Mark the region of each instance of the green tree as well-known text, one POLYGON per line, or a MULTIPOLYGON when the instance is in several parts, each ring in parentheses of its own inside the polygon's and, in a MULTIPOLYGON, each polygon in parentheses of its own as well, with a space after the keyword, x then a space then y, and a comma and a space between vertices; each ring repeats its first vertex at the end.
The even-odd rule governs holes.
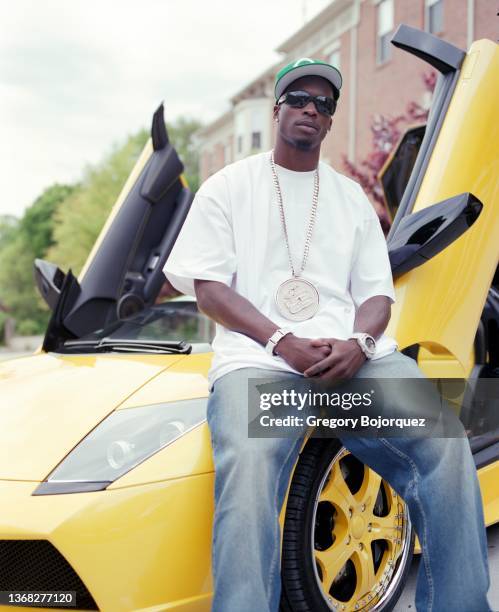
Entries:
POLYGON ((43 192, 25 212, 21 220, 19 229, 22 234, 24 234, 31 247, 35 257, 40 258, 44 256, 49 247, 53 245, 54 214, 57 210, 60 204, 78 189, 76 185, 68 185, 54 184, 43 192))
POLYGON ((13 239, 16 233, 18 226, 19 222, 18 218, 12 215, 0 215, 0 250, 11 240, 13 239))
POLYGON ((202 127, 202 123, 195 119, 181 117, 171 125, 167 124, 167 128, 170 139, 172 143, 175 147, 185 167, 185 175, 191 191, 196 192, 199 187, 199 155, 193 137, 194 133, 202 127))
POLYGON ((79 273, 98 235, 147 140, 148 134, 144 129, 129 137, 122 147, 115 146, 110 155, 97 165, 86 167, 79 188, 73 192, 55 214, 54 238, 55 244, 47 251, 46 258, 60 266, 64 270, 71 268, 74 274, 79 273))
POLYGON ((75 190, 74 186, 55 184, 44 191, 26 211, 20 221, 12 216, 5 216, 0 219, 0 301, 8 311, 9 315, 15 317, 17 330, 21 333, 41 333, 45 328, 48 317, 48 309, 39 295, 34 281, 33 262, 36 257, 43 257, 48 248, 53 244, 53 220, 54 214, 63 201, 75 190))
MULTIPOLYGON (((3 250, 7 245, 10 242, 15 238, 17 228, 19 221, 14 215, 0 215, 0 275, 1 273, 1 263, 2 259, 1 254, 3 250)), ((10 310, 5 301, 5 296, 4 296, 0 286, 0 346, 3 342, 4 334, 4 326, 7 319, 10 315, 10 310)))
POLYGON ((26 333, 41 333, 46 324, 48 316, 48 310, 42 303, 36 292, 33 274, 33 267, 34 253, 24 234, 19 231, 14 238, 8 242, 0 252, 0 288, 2 301, 8 309, 10 315, 16 319, 16 326, 18 330, 24 325, 26 333), (25 326, 29 320, 29 326, 25 326))

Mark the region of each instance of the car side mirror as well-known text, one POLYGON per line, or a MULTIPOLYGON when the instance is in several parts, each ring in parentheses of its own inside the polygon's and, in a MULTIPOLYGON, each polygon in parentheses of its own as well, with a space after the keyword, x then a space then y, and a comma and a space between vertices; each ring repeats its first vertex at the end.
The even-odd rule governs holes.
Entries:
POLYGON ((34 275, 35 281, 41 295, 51 310, 53 311, 60 295, 61 289, 65 276, 64 272, 56 265, 50 262, 37 258, 34 261, 34 275))
POLYGON ((471 193, 463 193, 404 217, 398 225, 394 234, 388 240, 388 248, 390 261, 394 278, 403 274, 427 261, 443 250, 465 232, 476 221, 484 205, 471 193))

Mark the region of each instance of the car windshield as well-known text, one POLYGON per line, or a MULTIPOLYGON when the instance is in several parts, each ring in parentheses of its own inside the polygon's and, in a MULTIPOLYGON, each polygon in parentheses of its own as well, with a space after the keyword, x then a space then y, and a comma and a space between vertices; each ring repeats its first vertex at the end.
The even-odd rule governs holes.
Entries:
POLYGON ((204 343, 211 343, 215 333, 215 326, 214 322, 198 310, 196 301, 182 301, 175 300, 148 307, 129 318, 115 322, 108 326, 81 337, 80 341, 97 341, 104 338, 115 340, 164 341, 178 342, 183 341, 193 344, 204 343))

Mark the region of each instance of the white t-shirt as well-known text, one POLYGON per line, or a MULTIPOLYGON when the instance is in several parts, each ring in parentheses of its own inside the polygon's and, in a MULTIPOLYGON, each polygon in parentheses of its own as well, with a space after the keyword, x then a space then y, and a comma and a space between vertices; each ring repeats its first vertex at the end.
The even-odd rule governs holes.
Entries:
MULTIPOLYGON (((292 330, 295 335, 308 338, 331 337, 346 340, 353 331, 355 309, 371 296, 384 295, 395 301, 392 277, 386 243, 377 215, 359 184, 324 163, 319 163, 319 198, 308 258, 302 277, 312 283, 319 291, 319 310, 312 318, 298 323, 285 318, 276 310, 275 293, 280 284, 292 276, 270 165, 270 152, 264 152, 226 166, 206 180, 197 193, 178 238, 163 270, 166 277, 182 293, 195 296, 194 279, 219 281, 234 289, 277 325, 292 330)), ((247 336, 217 324, 213 344, 214 356, 208 376, 210 388, 218 377, 241 367, 256 367, 297 372, 280 357, 267 354, 262 345, 247 336)), ((312 204, 314 172, 296 172, 276 165, 281 190, 294 270, 300 270, 312 204)), ((377 341, 376 359, 393 352, 398 346, 393 339, 383 335, 377 341)))

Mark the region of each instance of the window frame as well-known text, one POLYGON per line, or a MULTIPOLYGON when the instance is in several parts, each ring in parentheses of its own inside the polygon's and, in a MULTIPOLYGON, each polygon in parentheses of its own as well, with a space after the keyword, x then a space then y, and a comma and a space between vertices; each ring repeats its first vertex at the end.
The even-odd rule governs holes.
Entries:
POLYGON ((444 0, 425 0, 424 7, 424 31, 434 35, 441 35, 444 31, 444 0), (431 19, 431 12, 433 8, 436 4, 441 4, 441 20, 440 29, 433 31, 430 29, 431 19))
POLYGON ((385 42, 387 38, 392 36, 394 31, 394 19, 395 7, 394 0, 378 0, 376 7, 376 66, 383 66, 391 60, 392 55, 390 44, 385 42), (381 13, 383 4, 385 6, 391 5, 391 28, 381 33, 380 31, 381 13), (381 53, 384 48, 387 50, 386 55, 382 57, 381 53))
POLYGON ((325 61, 334 66, 341 72, 341 60, 342 56, 341 49, 341 43, 339 39, 336 39, 332 44, 325 48, 323 52, 325 61), (335 63, 332 59, 334 55, 337 55, 339 61, 335 63))
POLYGON ((261 131, 257 130, 259 131, 252 131, 251 136, 251 150, 261 150, 262 146, 262 135, 261 131), (256 140, 258 140, 258 144, 256 146, 255 142, 255 137, 259 137, 256 140))

